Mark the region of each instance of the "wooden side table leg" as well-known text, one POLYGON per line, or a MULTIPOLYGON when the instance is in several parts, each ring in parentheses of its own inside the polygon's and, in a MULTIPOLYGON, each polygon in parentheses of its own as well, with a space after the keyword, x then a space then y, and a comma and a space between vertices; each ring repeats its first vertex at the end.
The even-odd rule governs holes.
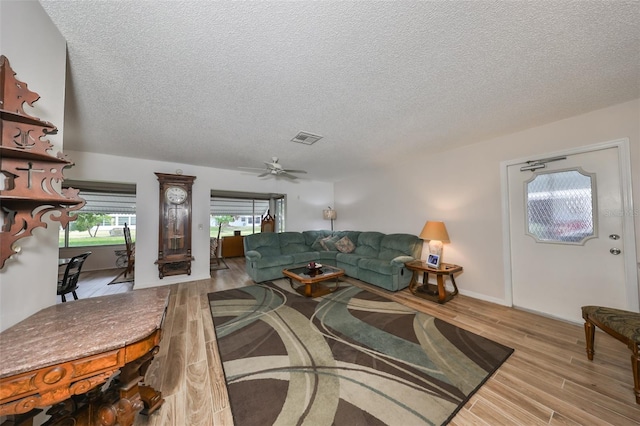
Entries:
POLYGON ((452 297, 458 294, 458 290, 457 286, 455 282, 455 279, 453 274, 450 274, 450 278, 453 286, 454 287, 454 291, 451 294, 452 297))
POLYGON ((418 272, 414 270, 413 272, 412 270, 412 275, 411 280, 409 285, 409 289, 412 294, 416 294, 417 286, 417 276, 418 272))
POLYGON ((439 303, 444 303, 446 300, 446 293, 444 283, 444 275, 442 274, 436 274, 437 276, 438 300, 439 303))

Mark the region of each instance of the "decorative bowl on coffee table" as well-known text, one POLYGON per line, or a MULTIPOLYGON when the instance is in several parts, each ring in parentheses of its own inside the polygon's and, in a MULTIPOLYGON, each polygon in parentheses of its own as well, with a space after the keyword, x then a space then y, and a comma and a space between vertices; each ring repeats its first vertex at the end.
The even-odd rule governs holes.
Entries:
POLYGON ((316 271, 321 269, 323 265, 319 263, 313 263, 313 265, 310 263, 306 265, 307 269, 309 269, 309 271, 316 271))

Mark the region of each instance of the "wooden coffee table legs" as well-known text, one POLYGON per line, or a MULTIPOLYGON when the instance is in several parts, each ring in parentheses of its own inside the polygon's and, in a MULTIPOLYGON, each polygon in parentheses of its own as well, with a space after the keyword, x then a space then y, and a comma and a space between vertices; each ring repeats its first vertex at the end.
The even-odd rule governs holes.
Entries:
POLYGON ((302 295, 306 297, 320 297, 327 294, 334 292, 339 286, 339 277, 335 277, 335 285, 331 287, 324 284, 328 281, 305 283, 300 283, 296 286, 293 279, 289 277, 289 281, 292 288, 302 295))

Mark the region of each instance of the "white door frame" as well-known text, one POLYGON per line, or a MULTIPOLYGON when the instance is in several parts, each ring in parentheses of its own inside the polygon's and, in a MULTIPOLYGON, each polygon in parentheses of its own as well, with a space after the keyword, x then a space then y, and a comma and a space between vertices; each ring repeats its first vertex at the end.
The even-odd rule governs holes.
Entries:
POLYGON ((623 252, 625 268, 625 287, 628 295, 630 295, 629 308, 636 312, 640 310, 640 302, 635 237, 635 227, 633 213, 633 206, 630 153, 628 137, 616 140, 579 147, 550 153, 543 153, 529 156, 524 158, 502 161, 500 167, 502 200, 503 256, 505 287, 505 304, 513 307, 512 269, 511 258, 511 235, 509 215, 509 193, 507 167, 542 158, 561 156, 566 156, 615 147, 618 148, 619 169, 621 174, 622 196, 623 211, 619 212, 623 220, 623 252))

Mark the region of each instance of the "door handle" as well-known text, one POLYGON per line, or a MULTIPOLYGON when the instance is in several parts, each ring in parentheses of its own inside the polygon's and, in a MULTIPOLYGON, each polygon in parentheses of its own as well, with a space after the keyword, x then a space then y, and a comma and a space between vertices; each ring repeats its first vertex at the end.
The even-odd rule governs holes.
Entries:
POLYGON ((615 255, 619 255, 621 252, 621 250, 617 248, 611 248, 610 251, 611 254, 615 255))

